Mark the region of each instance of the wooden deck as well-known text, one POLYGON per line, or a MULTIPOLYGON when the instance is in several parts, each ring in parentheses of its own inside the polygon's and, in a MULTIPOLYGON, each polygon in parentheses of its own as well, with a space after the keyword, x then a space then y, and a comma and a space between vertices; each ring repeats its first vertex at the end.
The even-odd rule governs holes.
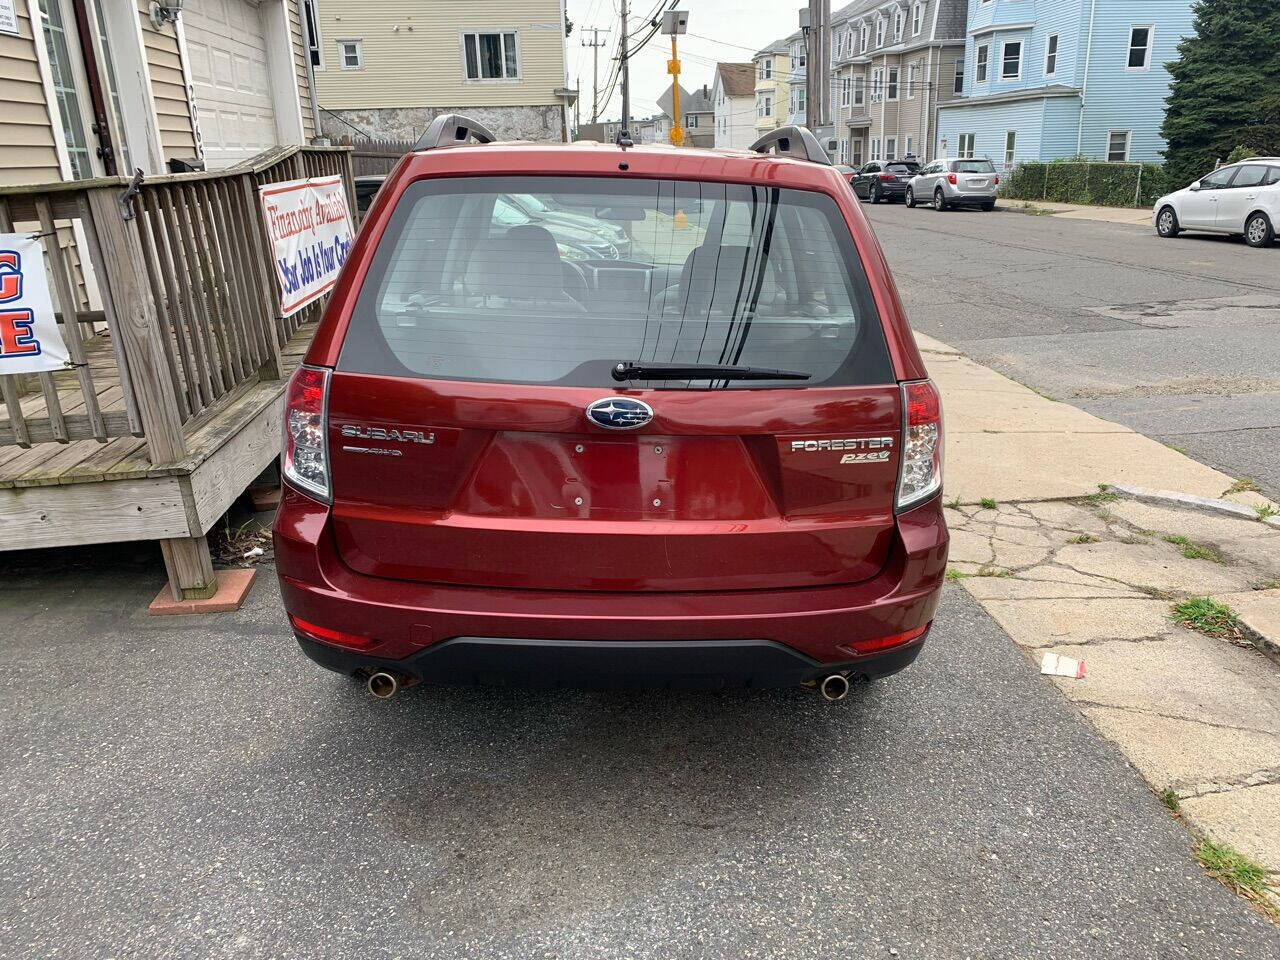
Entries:
MULTIPOLYGON (((103 441, 40 442, 27 449, 11 445, 0 447, 0 549, 59 546, 86 543, 202 536, 252 480, 278 455, 285 380, 266 380, 243 384, 185 428, 187 455, 178 462, 156 465, 150 460, 145 439, 132 436, 103 441)), ((86 344, 86 358, 94 369, 94 380, 103 412, 124 410, 123 394, 107 337, 100 336, 86 344)), ((315 326, 309 323, 298 330, 282 351, 286 378, 300 364, 315 326)), ((74 412, 79 384, 73 372, 55 373, 66 412, 74 412)), ((43 394, 33 393, 23 399, 24 414, 30 418, 45 416, 43 394)), ((0 435, 9 429, 7 419, 0 418, 0 435)))

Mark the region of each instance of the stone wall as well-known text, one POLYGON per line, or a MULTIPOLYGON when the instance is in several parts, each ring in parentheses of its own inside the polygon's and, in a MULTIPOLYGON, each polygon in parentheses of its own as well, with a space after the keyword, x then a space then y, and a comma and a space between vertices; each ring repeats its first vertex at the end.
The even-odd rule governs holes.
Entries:
POLYGON ((343 137, 363 135, 373 139, 416 140, 437 115, 448 113, 463 114, 489 127, 500 140, 562 141, 564 137, 563 107, 557 105, 533 106, 412 108, 381 108, 322 111, 322 134, 338 141, 343 137))

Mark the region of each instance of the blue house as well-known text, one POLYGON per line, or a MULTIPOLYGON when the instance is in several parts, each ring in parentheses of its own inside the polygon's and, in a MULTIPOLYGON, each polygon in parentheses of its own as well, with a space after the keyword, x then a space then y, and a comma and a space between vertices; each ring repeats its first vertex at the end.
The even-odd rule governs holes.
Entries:
POLYGON ((969 0, 963 98, 938 106, 937 156, 986 156, 1006 168, 1021 160, 1047 160, 1075 156, 1114 161, 1161 161, 1165 142, 1159 133, 1171 78, 1163 65, 1176 57, 1177 43, 1193 31, 1192 0, 969 0))

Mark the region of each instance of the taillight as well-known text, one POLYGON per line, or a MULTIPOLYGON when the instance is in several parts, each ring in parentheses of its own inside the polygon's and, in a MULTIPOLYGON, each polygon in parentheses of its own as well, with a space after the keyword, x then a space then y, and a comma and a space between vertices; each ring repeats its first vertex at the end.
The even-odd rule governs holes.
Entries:
POLYGON ((904 510, 928 498, 940 489, 942 481, 942 430, 940 397, 932 381, 905 382, 901 387, 904 409, 904 433, 896 505, 898 511, 904 510))
POLYGON ((948 183, 952 185, 957 185, 957 175, 954 173, 947 173, 947 179, 948 183))
POLYGON ((895 175, 886 173, 881 173, 879 179, 882 181, 887 182, 891 182, 896 181, 897 177, 895 175))
POLYGON ((303 366, 294 373, 289 383, 286 395, 283 458, 283 474, 286 479, 301 491, 327 503, 331 498, 326 430, 329 373, 327 369, 303 366))
POLYGON ((373 642, 373 638, 368 636, 324 627, 305 621, 294 615, 290 614, 289 619, 294 630, 312 639, 333 645, 357 648, 369 647, 373 642))

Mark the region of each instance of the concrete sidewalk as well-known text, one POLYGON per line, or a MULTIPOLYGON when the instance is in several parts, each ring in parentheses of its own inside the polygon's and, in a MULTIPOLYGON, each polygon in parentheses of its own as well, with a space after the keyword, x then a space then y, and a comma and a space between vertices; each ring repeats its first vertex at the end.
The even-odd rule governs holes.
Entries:
POLYGON ((1126 208, 1064 203, 1040 200, 1001 199, 997 209, 1002 209, 1039 215, 1048 215, 1064 219, 1094 220, 1104 222, 1151 226, 1153 213, 1152 208, 1140 207, 1126 208))
POLYGON ((1036 664, 1049 652, 1086 661, 1083 679, 1052 679, 1196 831, 1236 848, 1264 867, 1274 888, 1280 883, 1280 667, 1261 652, 1280 619, 1280 528, 1262 520, 1273 507, 1256 493, 1240 492, 1234 479, 1122 426, 1037 394, 933 339, 916 334, 932 375, 944 397, 948 514, 953 538, 949 576, 977 600, 1036 664), (1217 636, 1177 622, 1176 604, 1207 596, 1241 613, 1221 624, 1191 619, 1217 636), (1152 497, 1144 503, 1103 489, 1108 484, 1172 491, 1239 506, 1205 510, 1152 497))

